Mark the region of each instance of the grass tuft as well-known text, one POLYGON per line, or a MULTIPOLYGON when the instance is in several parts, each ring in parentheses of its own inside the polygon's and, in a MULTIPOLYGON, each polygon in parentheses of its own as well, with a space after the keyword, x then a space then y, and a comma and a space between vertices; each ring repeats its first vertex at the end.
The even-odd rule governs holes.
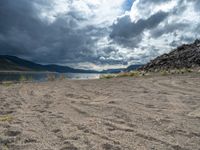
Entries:
POLYGON ((59 78, 60 82, 61 81, 66 79, 66 76, 63 74, 61 74, 59 78))
POLYGON ((8 81, 4 82, 3 81, 1 85, 6 86, 4 87, 8 87, 14 84, 12 83, 14 82, 8 81))
POLYGON ((9 122, 13 121, 14 118, 11 116, 0 116, 0 122, 9 122))
POLYGON ((109 79, 114 78, 129 77, 135 77, 146 76, 146 73, 142 71, 133 71, 129 72, 123 72, 118 74, 114 74, 102 75, 101 74, 100 79, 109 79))
POLYGON ((115 78, 117 76, 113 74, 108 74, 106 75, 100 75, 100 79, 108 79, 115 78))
POLYGON ((158 73, 160 73, 160 75, 165 76, 170 74, 168 70, 162 70, 158 73))
POLYGON ((24 75, 20 75, 19 80, 21 82, 23 82, 27 80, 25 76, 24 75))
POLYGON ((56 79, 56 75, 52 74, 48 74, 47 76, 47 80, 50 81, 55 81, 56 79))

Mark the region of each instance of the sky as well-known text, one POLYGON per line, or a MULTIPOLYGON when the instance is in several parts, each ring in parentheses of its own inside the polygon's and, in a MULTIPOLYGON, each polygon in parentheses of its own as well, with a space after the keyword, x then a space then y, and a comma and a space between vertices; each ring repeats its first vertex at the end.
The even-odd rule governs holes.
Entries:
POLYGON ((76 68, 101 70, 111 68, 119 68, 134 64, 143 64, 158 56, 171 50, 184 43, 190 43, 200 37, 200 0, 0 0, 0 55, 13 55, 39 63, 44 64, 56 64, 70 66, 76 68))

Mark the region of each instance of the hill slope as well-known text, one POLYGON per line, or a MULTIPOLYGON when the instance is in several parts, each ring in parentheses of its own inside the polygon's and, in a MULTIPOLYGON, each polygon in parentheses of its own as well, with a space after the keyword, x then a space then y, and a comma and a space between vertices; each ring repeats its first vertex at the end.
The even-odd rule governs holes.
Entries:
POLYGON ((144 65, 140 64, 136 65, 138 64, 134 65, 132 65, 126 68, 125 71, 129 72, 130 71, 136 70, 144 65))
POLYGON ((183 68, 189 68, 200 67, 200 40, 196 40, 195 42, 191 44, 187 44, 183 45, 172 51, 169 54, 165 54, 158 57, 142 67, 139 70, 153 71, 158 70, 178 69, 183 68))
POLYGON ((52 72, 67 73, 96 73, 96 71, 88 70, 84 70, 71 68, 66 66, 52 65, 43 65, 39 64, 29 61, 13 56, 4 55, 0 55, 0 71, 48 71, 52 72))
POLYGON ((5 55, 1 55, 0 58, 0 70, 3 71, 42 71, 44 70, 43 66, 32 62, 31 61, 27 61, 23 59, 17 58, 19 57, 5 55))

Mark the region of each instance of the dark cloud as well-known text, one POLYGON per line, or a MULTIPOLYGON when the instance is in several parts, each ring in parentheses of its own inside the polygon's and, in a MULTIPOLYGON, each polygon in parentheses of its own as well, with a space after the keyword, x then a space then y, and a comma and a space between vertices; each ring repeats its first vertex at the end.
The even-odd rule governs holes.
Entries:
POLYGON ((157 28, 151 31, 151 34, 153 38, 158 38, 164 34, 172 33, 176 34, 176 31, 184 30, 186 28, 190 26, 189 24, 185 23, 176 23, 172 24, 165 24, 164 26, 160 27, 157 28))
POLYGON ((85 19, 77 13, 72 10, 68 13, 63 15, 57 16, 55 21, 50 24, 48 22, 41 20, 38 14, 37 10, 34 6, 34 3, 38 4, 46 5, 46 1, 40 1, 36 0, 34 1, 20 0, 16 1, 10 0, 1 0, 0 5, 0 54, 14 55, 19 56, 25 57, 38 62, 47 63, 74 63, 78 62, 87 61, 93 62, 98 61, 98 57, 93 56, 94 50, 92 49, 96 46, 94 44, 96 41, 95 37, 98 37, 104 34, 104 29, 98 29, 92 26, 88 26, 82 29, 77 29, 79 22, 85 19))
POLYGON ((144 30, 154 28, 164 20, 167 18, 168 15, 169 14, 161 11, 151 16, 147 19, 146 20, 142 19, 141 19, 136 22, 132 22, 130 17, 129 15, 125 15, 124 17, 118 19, 116 23, 112 25, 112 31, 110 35, 110 37, 120 44, 125 44, 123 45, 130 46, 137 45, 141 39, 141 34, 142 34, 144 30), (131 40, 133 45, 127 44, 130 43, 131 43, 131 40))
POLYGON ((194 4, 195 7, 195 10, 200 12, 200 1, 198 0, 196 0, 195 2, 195 6, 194 4))

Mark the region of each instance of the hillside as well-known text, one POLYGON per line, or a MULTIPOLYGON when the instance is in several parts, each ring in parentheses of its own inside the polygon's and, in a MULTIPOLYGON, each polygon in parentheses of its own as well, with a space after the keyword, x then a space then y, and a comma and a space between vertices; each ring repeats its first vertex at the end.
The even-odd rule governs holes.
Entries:
POLYGON ((43 71, 44 69, 42 65, 37 64, 30 61, 27 61, 14 56, 2 55, 0 57, 0 70, 3 71, 43 71))
POLYGON ((162 55, 153 60, 139 69, 140 70, 152 71, 159 70, 178 69, 185 68, 189 68, 200 67, 200 40, 196 40, 194 43, 190 44, 185 44, 181 46, 167 54, 162 55))
POLYGON ((88 70, 84 70, 71 68, 66 66, 52 65, 43 65, 39 64, 29 61, 13 56, 4 55, 0 55, 0 71, 48 71, 52 72, 67 73, 96 73, 96 71, 88 70))
POLYGON ((140 64, 136 65, 138 64, 135 65, 132 65, 128 67, 127 67, 125 71, 130 72, 128 71, 136 70, 144 65, 140 64))

